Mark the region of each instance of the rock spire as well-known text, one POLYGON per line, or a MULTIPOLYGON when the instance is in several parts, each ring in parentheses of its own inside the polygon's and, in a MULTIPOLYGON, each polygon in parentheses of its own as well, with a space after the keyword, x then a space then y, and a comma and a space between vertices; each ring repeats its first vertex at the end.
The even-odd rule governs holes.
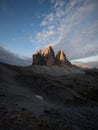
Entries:
POLYGON ((36 54, 35 53, 32 57, 33 59, 33 64, 38 65, 45 65, 49 66, 56 65, 71 65, 71 63, 67 60, 66 56, 62 50, 60 50, 57 54, 55 58, 55 54, 54 51, 51 46, 47 47, 42 53, 42 50, 37 51, 36 54))
POLYGON ((50 45, 49 47, 45 49, 43 53, 44 59, 46 63, 46 65, 51 66, 49 65, 54 65, 55 63, 55 56, 54 51, 50 45))

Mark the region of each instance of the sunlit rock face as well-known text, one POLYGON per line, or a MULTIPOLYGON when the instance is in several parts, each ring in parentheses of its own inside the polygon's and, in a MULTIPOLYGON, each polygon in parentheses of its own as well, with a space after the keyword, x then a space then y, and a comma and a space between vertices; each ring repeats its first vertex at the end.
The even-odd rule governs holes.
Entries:
POLYGON ((37 51, 36 54, 34 54, 32 58, 33 58, 33 64, 38 65, 45 65, 49 66, 56 65, 67 65, 71 66, 71 63, 67 60, 66 56, 62 50, 60 50, 57 54, 55 58, 55 54, 54 51, 51 46, 50 46, 48 47, 43 51, 45 52, 42 52, 42 50, 37 51))
POLYGON ((59 64, 65 64, 66 62, 66 57, 63 51, 61 50, 57 53, 56 58, 56 63, 59 64))
POLYGON ((71 65, 71 64, 66 57, 66 56, 62 50, 61 50, 57 53, 56 58, 56 64, 61 65, 71 65))
POLYGON ((46 63, 46 65, 50 66, 55 64, 55 56, 54 51, 50 45, 49 47, 45 49, 43 53, 44 59, 46 63))

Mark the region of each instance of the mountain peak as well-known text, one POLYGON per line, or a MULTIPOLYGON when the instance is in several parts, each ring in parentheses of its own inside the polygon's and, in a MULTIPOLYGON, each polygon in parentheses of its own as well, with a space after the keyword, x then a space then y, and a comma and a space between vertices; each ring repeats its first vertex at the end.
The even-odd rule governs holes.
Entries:
POLYGON ((55 54, 53 49, 52 46, 48 46, 42 53, 42 50, 37 51, 37 53, 33 55, 33 64, 40 65, 45 65, 49 66, 56 65, 71 65, 71 64, 67 59, 65 54, 61 49, 57 54, 55 58, 55 54))
POLYGON ((44 59, 46 63, 46 65, 50 66, 55 64, 55 55, 54 51, 51 46, 48 46, 44 51, 43 53, 44 59))
POLYGON ((54 55, 54 51, 51 46, 49 46, 44 50, 43 54, 44 56, 47 55, 54 55))
POLYGON ((65 64, 66 62, 66 57, 63 51, 61 50, 57 53, 56 58, 57 65, 58 64, 65 64))

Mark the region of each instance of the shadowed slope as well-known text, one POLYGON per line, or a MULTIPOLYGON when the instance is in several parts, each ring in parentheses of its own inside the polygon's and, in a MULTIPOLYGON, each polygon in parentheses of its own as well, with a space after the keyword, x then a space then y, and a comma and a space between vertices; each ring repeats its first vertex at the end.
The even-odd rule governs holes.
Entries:
POLYGON ((95 76, 83 74, 69 74, 61 76, 56 76, 50 75, 52 76, 45 75, 42 73, 38 73, 38 70, 35 69, 35 66, 21 67, 14 66, 6 64, 0 63, 0 114, 2 118, 0 118, 1 128, 4 129, 11 129, 9 128, 17 129, 15 128, 20 129, 22 128, 30 130, 31 129, 38 130, 43 129, 53 130, 51 129, 62 130, 66 130, 70 128, 71 130, 75 129, 76 130, 83 129, 90 130, 94 129, 97 130, 98 126, 97 124, 98 116, 98 98, 97 94, 98 86, 98 75, 96 74, 95 76), (10 123, 13 122, 12 124, 10 123))

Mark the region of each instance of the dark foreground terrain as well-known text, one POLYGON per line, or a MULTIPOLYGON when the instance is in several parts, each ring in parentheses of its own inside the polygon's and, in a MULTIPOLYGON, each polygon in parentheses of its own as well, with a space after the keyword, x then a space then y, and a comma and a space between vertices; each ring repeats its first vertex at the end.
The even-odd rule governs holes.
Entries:
POLYGON ((3 130, 98 130, 98 73, 75 74, 68 74, 61 76, 54 76, 46 74, 39 74, 36 70, 35 72, 34 66, 24 67, 19 67, 6 64, 2 63, 0 63, 0 129, 3 130))

